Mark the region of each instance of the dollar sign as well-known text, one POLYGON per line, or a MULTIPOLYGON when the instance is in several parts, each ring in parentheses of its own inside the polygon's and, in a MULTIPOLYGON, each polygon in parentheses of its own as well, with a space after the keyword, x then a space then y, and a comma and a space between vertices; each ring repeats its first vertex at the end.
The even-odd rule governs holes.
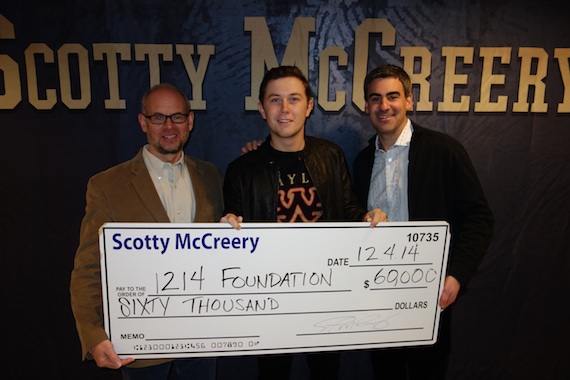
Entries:
POLYGON ((370 281, 366 280, 364 282, 364 287, 365 289, 369 288, 369 282, 370 281))

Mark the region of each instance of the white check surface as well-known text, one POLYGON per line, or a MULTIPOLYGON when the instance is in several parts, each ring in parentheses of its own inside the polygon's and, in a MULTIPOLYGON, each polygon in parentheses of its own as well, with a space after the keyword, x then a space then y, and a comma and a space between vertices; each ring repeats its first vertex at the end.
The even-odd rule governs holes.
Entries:
POLYGON ((404 223, 384 223, 372 230, 367 223, 244 223, 238 232, 224 224, 180 224, 108 223, 101 227, 100 239, 105 328, 119 355, 123 357, 150 358, 244 355, 356 349, 434 344, 437 339, 439 316, 438 301, 443 285, 450 239, 449 227, 446 222, 408 222, 404 223))

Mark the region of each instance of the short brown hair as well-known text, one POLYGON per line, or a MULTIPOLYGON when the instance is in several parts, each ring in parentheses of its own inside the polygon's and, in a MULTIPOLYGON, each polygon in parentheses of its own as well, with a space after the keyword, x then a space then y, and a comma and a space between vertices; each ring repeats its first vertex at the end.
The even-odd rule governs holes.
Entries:
POLYGON ((371 82, 376 79, 383 78, 395 78, 399 80, 402 84, 404 88, 404 94, 406 98, 412 93, 412 89, 411 80, 408 74, 400 67, 395 65, 387 64, 378 67, 369 72, 365 79, 364 84, 364 97, 366 101, 368 97, 368 88, 371 82))
POLYGON ((270 81, 288 77, 294 77, 298 79, 302 82, 305 89, 305 93, 308 99, 314 98, 308 81, 302 71, 298 67, 294 66, 278 66, 268 71, 265 75, 260 86, 259 95, 259 101, 263 102, 265 95, 267 86, 270 81))

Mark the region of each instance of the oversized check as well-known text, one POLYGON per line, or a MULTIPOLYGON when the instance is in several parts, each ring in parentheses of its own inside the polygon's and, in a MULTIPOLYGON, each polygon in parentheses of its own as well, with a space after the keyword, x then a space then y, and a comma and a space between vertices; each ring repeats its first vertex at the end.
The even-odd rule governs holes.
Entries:
POLYGON ((245 223, 239 231, 222 224, 178 224, 108 223, 100 228, 101 265, 105 329, 120 357, 150 358, 216 356, 281 353, 373 348, 434 344, 437 339, 440 311, 437 303, 443 287, 450 237, 449 225, 445 222, 408 222, 404 223, 383 223, 373 229, 366 223, 245 223))

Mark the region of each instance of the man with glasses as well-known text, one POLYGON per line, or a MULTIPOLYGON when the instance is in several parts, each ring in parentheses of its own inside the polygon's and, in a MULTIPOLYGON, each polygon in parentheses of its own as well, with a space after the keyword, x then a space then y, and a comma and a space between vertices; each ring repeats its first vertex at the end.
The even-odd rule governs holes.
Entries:
POLYGON ((138 117, 140 127, 147 137, 148 142, 134 158, 96 175, 90 179, 87 186, 85 215, 82 221, 79 246, 76 253, 70 288, 71 303, 82 348, 83 358, 94 359, 98 367, 116 369, 121 368, 123 379, 184 379, 188 378, 215 379, 216 369, 216 359, 139 360, 119 358, 104 329, 102 304, 100 258, 98 242, 98 230, 105 222, 147 222, 198 223, 219 221, 223 205, 221 176, 217 167, 213 164, 185 155, 183 149, 188 140, 194 125, 194 115, 190 109, 188 99, 181 90, 168 84, 160 84, 150 89, 142 98, 142 111, 138 117))

